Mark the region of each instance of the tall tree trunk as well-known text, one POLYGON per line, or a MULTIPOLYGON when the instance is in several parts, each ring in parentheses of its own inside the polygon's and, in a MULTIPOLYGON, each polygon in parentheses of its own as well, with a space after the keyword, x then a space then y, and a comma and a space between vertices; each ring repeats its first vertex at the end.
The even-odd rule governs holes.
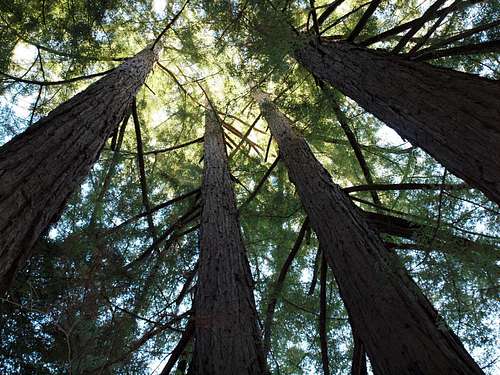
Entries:
POLYGON ((345 42, 324 42, 315 46, 309 44, 295 51, 295 58, 317 77, 333 85, 360 105, 396 131, 399 135, 425 150, 450 171, 471 185, 476 187, 492 200, 500 205, 500 83, 477 76, 437 67, 424 63, 407 60, 401 57, 372 50, 345 42))
POLYGON ((240 231, 238 213, 229 172, 223 131, 218 119, 213 111, 208 111, 206 117, 204 144, 204 179, 202 189, 203 204, 201 224, 200 253, 197 290, 195 296, 195 342, 194 359, 195 373, 205 375, 262 374, 266 373, 266 368, 257 321, 257 316, 252 289, 253 281, 240 231))
POLYGON ((29 257, 33 244, 47 229, 50 224, 57 221, 69 196, 80 184, 98 157, 104 144, 122 120, 132 101, 157 59, 158 51, 147 48, 125 62, 118 68, 83 91, 59 106, 38 122, 0 148, 0 294, 7 290, 17 270, 29 257))
POLYGON ((369 228, 360 211, 331 179, 328 173, 313 155, 304 139, 293 133, 290 120, 280 113, 265 94, 257 93, 256 97, 273 136, 279 145, 281 156, 288 170, 290 179, 296 187, 311 224, 317 235, 322 249, 336 279, 354 329, 364 344, 376 374, 482 374, 481 370, 466 351, 457 336, 452 333, 430 303, 406 273, 396 257, 386 249, 378 236, 369 228))

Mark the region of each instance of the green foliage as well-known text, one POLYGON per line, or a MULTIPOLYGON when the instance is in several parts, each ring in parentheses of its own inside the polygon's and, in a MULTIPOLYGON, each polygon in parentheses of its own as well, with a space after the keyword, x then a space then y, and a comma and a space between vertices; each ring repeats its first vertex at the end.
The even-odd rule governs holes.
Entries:
MULTIPOLYGON (((304 136, 333 179, 342 187, 367 184, 364 174, 331 106, 333 98, 339 103, 359 144, 376 183, 460 183, 428 155, 388 131, 386 126, 342 94, 320 89, 314 79, 293 61, 293 50, 303 43, 318 42, 311 23, 306 34, 310 3, 305 1, 192 1, 162 41, 165 47, 159 60, 175 78, 157 66, 137 97, 144 147, 149 199, 153 207, 201 186, 203 145, 198 143, 167 152, 148 153, 188 142, 203 136, 205 89, 225 124, 231 171, 238 203, 242 206, 279 154, 273 141, 265 158, 269 137, 266 121, 259 119, 248 137, 256 146, 245 143, 233 151, 260 112, 250 96, 250 87, 258 82, 274 97, 281 110, 294 121, 295 130, 304 136)), ((187 316, 167 325, 173 317, 190 309, 196 277, 181 300, 176 300, 195 267, 198 253, 198 230, 180 235, 199 223, 196 218, 186 225, 175 227, 174 234, 146 259, 129 267, 153 242, 144 216, 118 228, 119 224, 144 211, 139 176, 135 135, 132 122, 128 124, 120 150, 111 150, 111 140, 80 190, 71 197, 60 221, 41 239, 27 267, 20 273, 12 293, 0 305, 0 373, 81 374, 103 368, 101 374, 149 374, 169 356, 187 322, 187 316), (111 170, 109 188, 102 189, 111 170), (156 333, 136 347, 154 329, 156 333)), ((350 194, 362 209, 401 217, 422 225, 410 239, 382 234, 384 241, 401 244, 397 252, 408 270, 476 358, 492 375, 495 371, 495 343, 499 334, 494 317, 498 315, 498 263, 499 209, 475 189, 439 190, 398 190, 377 192, 384 207, 375 207, 369 191, 350 194), (473 251, 464 247, 464 237, 479 244, 473 251)), ((30 80, 53 81, 104 71, 120 63, 113 59, 131 56, 151 42, 182 4, 169 0, 161 11, 153 0, 0 1, 0 71, 30 80)), ((241 225, 255 282, 255 292, 259 313, 265 314, 270 291, 293 244, 304 217, 300 201, 283 165, 279 163, 257 194, 240 212, 241 225)), ((318 326, 319 287, 309 296, 318 244, 313 234, 301 247, 287 277, 275 311, 269 365, 275 374, 321 373, 318 326)), ((15 82, 2 76, 0 80, 0 139, 5 142, 52 109, 88 85, 89 81, 42 87, 15 82)), ((336 374, 349 374, 352 351, 351 330, 334 278, 328 273, 328 337, 331 371, 336 374)), ((500 18, 498 2, 484 2, 449 15, 423 48, 465 30, 500 18)), ((360 36, 360 41, 421 15, 427 5, 399 0, 386 2, 372 16, 360 36)), ((498 55, 494 53, 438 59, 430 62, 498 79, 498 55)), ((162 234, 197 203, 194 195, 151 214, 158 234, 162 234)), ((362 16, 364 8, 328 30, 322 37, 346 37, 362 16)), ((453 43, 447 47, 498 39, 498 27, 453 43)), ((364 1, 347 1, 322 24, 324 29, 364 1)), ((390 51, 402 37, 402 32, 372 46, 390 51)), ((429 22, 406 47, 407 51, 431 27, 429 22)), ((316 1, 317 11, 320 15, 329 1, 316 1)), ((191 348, 184 355, 190 361, 191 348)))

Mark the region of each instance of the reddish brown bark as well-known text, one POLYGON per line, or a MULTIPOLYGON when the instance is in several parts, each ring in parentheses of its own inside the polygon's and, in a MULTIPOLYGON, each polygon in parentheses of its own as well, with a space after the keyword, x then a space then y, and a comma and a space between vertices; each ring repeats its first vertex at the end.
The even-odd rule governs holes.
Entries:
POLYGON ((471 185, 479 189, 492 200, 500 205, 500 83, 473 75, 436 67, 423 63, 404 59, 400 57, 371 50, 345 42, 325 42, 320 45, 308 45, 294 52, 296 59, 317 77, 333 85, 360 105, 396 131, 399 135, 425 150, 450 171, 471 185))
POLYGON ((380 239, 369 227, 359 210, 349 199, 339 186, 333 183, 329 174, 315 158, 304 139, 294 133, 289 119, 279 112, 266 95, 256 94, 271 131, 279 146, 282 159, 288 170, 290 179, 295 184, 305 210, 316 233, 323 251, 336 279, 354 331, 363 343, 376 374, 482 374, 481 370, 466 351, 457 336, 453 334, 433 307, 407 274, 394 254, 387 250, 380 239))
POLYGON ((202 188, 202 215, 200 237, 200 254, 198 274, 198 281, 194 304, 195 308, 195 330, 194 373, 206 375, 261 374, 267 373, 257 321, 257 316, 252 289, 253 281, 240 231, 238 213, 229 170, 223 131, 218 119, 213 111, 208 111, 206 117, 204 144, 204 178, 202 188))
POLYGON ((59 106, 38 122, 0 148, 0 292, 7 290, 17 270, 29 257, 32 246, 49 225, 58 219, 69 196, 79 185, 97 159, 104 144, 122 120, 134 97, 152 68, 157 58, 157 51, 146 49, 120 66, 111 73, 91 85, 85 90, 59 106))

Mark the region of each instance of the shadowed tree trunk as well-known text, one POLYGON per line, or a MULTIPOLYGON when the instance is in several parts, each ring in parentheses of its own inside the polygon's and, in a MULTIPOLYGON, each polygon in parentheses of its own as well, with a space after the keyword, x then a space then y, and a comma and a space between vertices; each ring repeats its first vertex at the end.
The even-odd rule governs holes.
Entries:
POLYGON ((452 333, 430 303, 406 273, 395 255, 386 249, 380 239, 369 227, 359 210, 339 187, 331 181, 331 177, 314 156, 304 139, 293 133, 290 120, 280 113, 265 94, 257 93, 256 97, 273 136, 279 145, 281 156, 288 170, 290 180, 295 184, 305 210, 318 237, 321 247, 338 283, 341 296, 346 306, 353 329, 365 346, 376 374, 482 374, 481 370, 466 351, 457 336, 452 333))
POLYGON ((91 85, 85 90, 59 106, 38 122, 0 148, 0 294, 7 290, 17 270, 28 259, 33 244, 47 229, 50 224, 57 221, 69 196, 80 184, 98 157, 102 147, 123 119, 132 101, 157 59, 158 51, 147 48, 127 61, 108 75, 91 85))
POLYGON ((202 189, 203 204, 201 224, 200 253, 197 290, 195 296, 195 328, 194 373, 206 375, 261 374, 267 373, 257 321, 257 316, 252 289, 253 283, 247 258, 240 231, 238 213, 229 172, 223 130, 213 110, 206 113, 204 145, 204 177, 202 189))
POLYGON ((367 375, 366 356, 364 349, 363 343, 355 335, 353 339, 354 340, 353 357, 352 356, 351 375, 367 375))
POLYGON ((407 60, 401 57, 371 50, 345 42, 323 42, 319 46, 308 45, 295 51, 295 58, 315 76, 331 84, 396 131, 402 137, 422 148, 453 173, 471 185, 476 187, 492 200, 500 205, 500 83, 477 76, 407 60))

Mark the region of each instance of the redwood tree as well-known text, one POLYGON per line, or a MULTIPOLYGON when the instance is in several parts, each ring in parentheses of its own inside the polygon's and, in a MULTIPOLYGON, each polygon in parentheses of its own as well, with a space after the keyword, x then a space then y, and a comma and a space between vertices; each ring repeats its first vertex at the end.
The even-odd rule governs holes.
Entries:
POLYGON ((204 144, 204 175, 202 189, 203 204, 202 209, 200 241, 200 252, 197 288, 194 301, 195 319, 195 331, 194 370, 196 374, 216 375, 249 374, 266 374, 266 366, 261 344, 260 333, 257 324, 257 316, 252 289, 252 278, 239 226, 238 212, 232 187, 232 183, 228 168, 226 149, 223 130, 217 116, 213 110, 206 112, 204 144))
POLYGON ((125 62, 110 73, 52 111, 45 117, 11 140, 0 148, 0 294, 7 290, 17 270, 29 258, 31 249, 36 241, 47 229, 49 225, 58 219, 67 199, 83 180, 98 157, 106 141, 116 129, 129 109, 133 99, 157 60, 160 45, 154 49, 147 48, 125 62))
POLYGON ((329 174, 313 155, 304 139, 293 132, 290 120, 279 111, 266 94, 257 92, 255 96, 272 133, 278 144, 283 161, 288 171, 290 180, 295 184, 305 210, 338 284, 341 295, 348 312, 354 333, 363 342, 376 374, 483 374, 481 370, 467 352, 458 338, 450 329, 400 264, 396 256, 386 249, 381 240, 369 227, 362 215, 339 186, 333 183, 329 174))
POLYGON ((307 69, 317 77, 331 84, 396 131, 401 137, 422 148, 458 177, 480 190, 493 201, 500 204, 500 85, 497 81, 474 75, 437 67, 421 62, 413 61, 398 55, 368 49, 346 41, 321 41, 321 43, 310 43, 294 51, 295 58, 307 69))

